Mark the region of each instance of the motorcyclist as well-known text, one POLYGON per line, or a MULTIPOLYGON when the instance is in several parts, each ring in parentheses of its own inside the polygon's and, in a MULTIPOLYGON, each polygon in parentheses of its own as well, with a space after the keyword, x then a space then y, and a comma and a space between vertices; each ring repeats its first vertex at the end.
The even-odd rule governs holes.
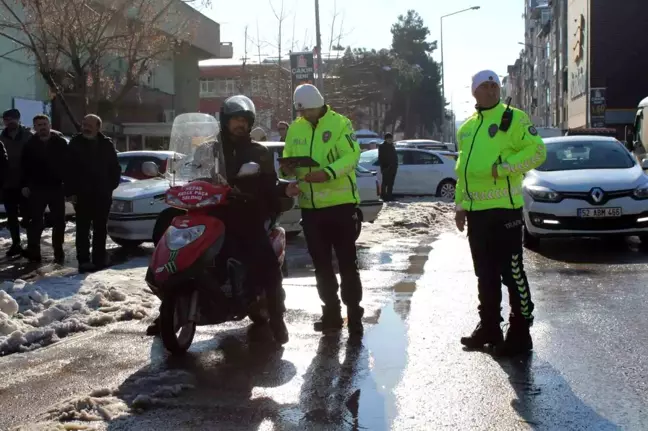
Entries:
MULTIPOLYGON (((250 134, 254 125, 256 114, 255 106, 250 99, 242 95, 229 97, 223 104, 220 114, 221 131, 216 140, 210 140, 202 144, 194 151, 194 159, 207 157, 205 167, 209 166, 210 176, 215 183, 225 181, 245 195, 251 196, 249 200, 241 201, 232 201, 225 210, 218 209, 218 217, 225 223, 229 238, 228 247, 232 246, 241 253, 239 257, 246 268, 245 291, 253 298, 260 288, 265 288, 271 330, 277 343, 284 344, 288 341, 288 332, 283 317, 285 310, 285 293, 282 286, 282 275, 278 260, 268 236, 269 221, 276 219, 281 210, 281 197, 291 197, 298 194, 299 190, 296 184, 279 183, 272 156, 266 147, 252 140, 250 134), (260 172, 256 175, 236 178, 243 165, 251 162, 258 163, 260 172), (214 162, 218 164, 217 176, 213 168, 214 162)), ((155 335, 159 330, 157 321, 146 330, 149 335, 155 335)))

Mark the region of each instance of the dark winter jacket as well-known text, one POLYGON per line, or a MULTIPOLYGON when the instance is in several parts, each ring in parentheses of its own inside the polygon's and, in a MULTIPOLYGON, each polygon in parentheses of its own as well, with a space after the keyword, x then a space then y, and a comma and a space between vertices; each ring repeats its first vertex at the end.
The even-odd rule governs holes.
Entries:
POLYGON ((8 165, 8 159, 6 150, 4 145, 1 140, 0 143, 0 188, 2 188, 5 180, 5 176, 7 175, 8 165))
POLYGON ((3 178, 4 182, 3 187, 9 189, 16 189, 21 187, 22 183, 22 177, 21 173, 22 167, 22 152, 25 144, 33 135, 32 131, 28 128, 23 126, 18 126, 17 134, 12 138, 9 133, 9 129, 5 128, 0 135, 0 139, 6 151, 8 161, 6 169, 3 172, 3 178))
POLYGON ((251 196, 250 200, 232 202, 232 209, 242 211, 243 216, 250 216, 264 221, 276 218, 288 204, 292 207, 292 198, 285 197, 286 183, 278 180, 272 155, 266 147, 250 139, 233 143, 229 137, 223 133, 218 136, 217 140, 208 141, 202 145, 209 146, 213 158, 221 153, 219 171, 231 186, 238 188, 241 192, 251 196), (236 177, 242 165, 249 162, 254 162, 260 164, 260 174, 241 178, 236 177))
POLYGON ((22 152, 22 185, 33 190, 44 189, 54 189, 62 187, 65 178, 67 158, 68 146, 67 142, 59 132, 55 131, 50 131, 50 138, 46 141, 41 140, 38 135, 34 135, 25 145, 22 152))
POLYGON ((117 188, 120 182, 121 170, 115 147, 110 138, 100 133, 96 139, 87 139, 81 134, 76 135, 71 139, 68 150, 66 167, 67 171, 65 180, 66 196, 92 196, 110 198, 113 190, 117 188))
POLYGON ((384 142, 378 147, 378 154, 379 164, 382 169, 394 168, 398 168, 398 158, 395 145, 384 142))

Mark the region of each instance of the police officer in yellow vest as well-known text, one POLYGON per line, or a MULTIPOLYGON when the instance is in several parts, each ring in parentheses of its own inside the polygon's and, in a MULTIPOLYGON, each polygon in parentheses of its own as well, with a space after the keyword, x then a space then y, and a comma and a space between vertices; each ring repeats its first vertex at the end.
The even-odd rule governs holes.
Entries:
POLYGON ((326 333, 340 332, 342 326, 341 307, 337 291, 341 287, 342 302, 347 306, 349 334, 354 335, 363 335, 362 320, 364 311, 360 304, 362 297, 362 288, 358 267, 355 241, 357 217, 356 208, 360 201, 357 188, 355 170, 359 161, 360 149, 350 120, 334 111, 327 105, 315 85, 305 84, 297 87, 294 93, 294 105, 301 115, 290 126, 287 133, 283 157, 308 156, 319 164, 319 168, 304 168, 281 164, 284 175, 296 176, 300 185, 299 205, 302 210, 302 224, 309 252, 313 260, 318 291, 320 298, 324 304, 322 317, 314 326, 316 331, 326 333), (341 280, 339 287, 333 265, 333 249, 337 257, 341 280))
POLYGON ((529 329, 533 321, 533 305, 523 264, 523 252, 522 239, 523 221, 522 214, 523 199, 521 187, 524 173, 541 165, 546 157, 546 147, 525 112, 506 105, 500 101, 500 80, 494 71, 485 70, 476 74, 472 80, 472 91, 477 103, 475 112, 458 130, 459 157, 456 166, 457 178, 456 195, 456 223, 459 230, 463 232, 466 221, 468 225, 468 235, 478 286, 480 322, 471 336, 461 338, 461 343, 469 349, 478 349, 490 344, 495 347, 495 353, 501 356, 511 356, 530 351, 533 347, 529 329), (508 287, 511 310, 509 318, 510 325, 505 340, 500 326, 501 318, 502 283, 508 287))

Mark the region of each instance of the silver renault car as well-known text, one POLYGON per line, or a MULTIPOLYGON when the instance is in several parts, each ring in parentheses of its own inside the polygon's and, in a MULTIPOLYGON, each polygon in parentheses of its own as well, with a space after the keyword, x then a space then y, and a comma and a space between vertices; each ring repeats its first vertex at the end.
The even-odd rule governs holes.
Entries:
POLYGON ((591 237, 615 235, 620 236, 638 235, 644 243, 648 242, 648 176, 632 155, 621 142, 612 137, 590 136, 566 136, 546 139, 547 155, 546 161, 539 167, 527 173, 523 182, 525 233, 525 245, 529 247, 536 246, 541 238, 584 236, 591 237))

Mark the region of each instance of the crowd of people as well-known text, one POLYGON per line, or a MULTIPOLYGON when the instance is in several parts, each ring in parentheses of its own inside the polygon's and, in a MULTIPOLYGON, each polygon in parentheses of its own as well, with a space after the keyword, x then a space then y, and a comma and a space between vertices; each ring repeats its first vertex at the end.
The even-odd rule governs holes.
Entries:
MULTIPOLYGON (((256 112, 251 100, 241 94, 225 100, 220 114, 221 132, 217 140, 203 143, 210 146, 204 153, 215 158, 218 150, 224 157, 224 168, 220 171, 227 181, 255 198, 241 207, 234 205, 218 217, 223 219, 233 240, 245 246, 242 260, 248 269, 245 289, 249 294, 265 288, 274 339, 281 345, 288 341, 281 270, 267 235, 267 221, 278 214, 280 197, 298 197, 306 243, 314 264, 318 293, 323 304, 321 318, 315 322, 314 329, 325 334, 340 331, 343 325, 341 302, 347 307, 349 334, 359 336, 363 334, 362 284, 359 273, 355 240, 357 217, 355 209, 359 202, 355 174, 361 151, 350 120, 330 108, 315 85, 306 84, 296 87, 293 104, 300 115, 292 124, 279 123, 281 138, 286 143, 280 165, 280 175, 297 181, 282 184, 278 179, 268 149, 256 141, 268 138, 254 127, 256 112), (239 168, 251 161, 260 165, 260 174, 252 178, 237 178, 239 168), (337 258, 341 282, 337 279, 333 264, 333 251, 337 258), (312 159, 308 167, 299 163, 305 159, 312 159)), ((475 350, 492 344, 499 354, 509 356, 530 351, 533 345, 529 330, 533 322, 533 305, 522 257, 522 206, 521 183, 524 174, 542 163, 547 155, 544 143, 526 114, 500 102, 501 85, 496 73, 485 69, 472 77, 472 91, 477 103, 476 113, 459 128, 455 221, 460 232, 467 226, 474 267, 478 282, 479 322, 472 334, 461 339, 463 346, 475 350), (501 327, 501 282, 508 286, 511 309, 509 330, 504 338, 501 327)), ((64 261, 65 198, 75 203, 77 216, 76 243, 80 271, 91 271, 105 266, 106 225, 113 190, 119 185, 120 169, 114 145, 101 131, 101 119, 93 114, 84 118, 81 132, 67 144, 60 133, 52 130, 48 116, 38 115, 33 118, 35 133, 20 124, 20 113, 14 109, 3 113, 5 128, 0 136, 0 166, 4 198, 13 244, 6 254, 40 261, 40 242, 45 207, 50 206, 54 228, 52 240, 56 262, 64 261), (18 217, 21 207, 27 220, 28 240, 26 251, 21 247, 18 217), (92 256, 89 239, 91 225, 93 230, 92 256)), ((387 133, 378 155, 385 183, 383 198, 390 201, 398 163, 391 136, 387 133)), ((158 318, 148 329, 148 335, 157 335, 160 331, 158 318)))
POLYGON ((33 118, 33 130, 21 123, 21 114, 16 108, 3 112, 4 129, 0 135, 0 180, 2 188, 2 196, 12 243, 6 254, 8 258, 25 258, 34 263, 42 262, 41 243, 46 208, 49 207, 49 218, 52 224, 52 243, 55 263, 62 265, 65 261, 64 240, 66 224, 66 200, 75 206, 76 218, 76 253, 80 272, 91 272, 107 266, 106 242, 107 236, 106 226, 112 199, 112 192, 119 184, 121 170, 113 142, 101 132, 102 118, 92 114, 85 116, 82 122, 81 131, 68 142, 61 133, 52 129, 50 118, 42 113, 33 118), (27 245, 22 244, 20 232, 22 226, 27 229, 27 245), (92 235, 92 251, 90 251, 90 239, 92 235))

